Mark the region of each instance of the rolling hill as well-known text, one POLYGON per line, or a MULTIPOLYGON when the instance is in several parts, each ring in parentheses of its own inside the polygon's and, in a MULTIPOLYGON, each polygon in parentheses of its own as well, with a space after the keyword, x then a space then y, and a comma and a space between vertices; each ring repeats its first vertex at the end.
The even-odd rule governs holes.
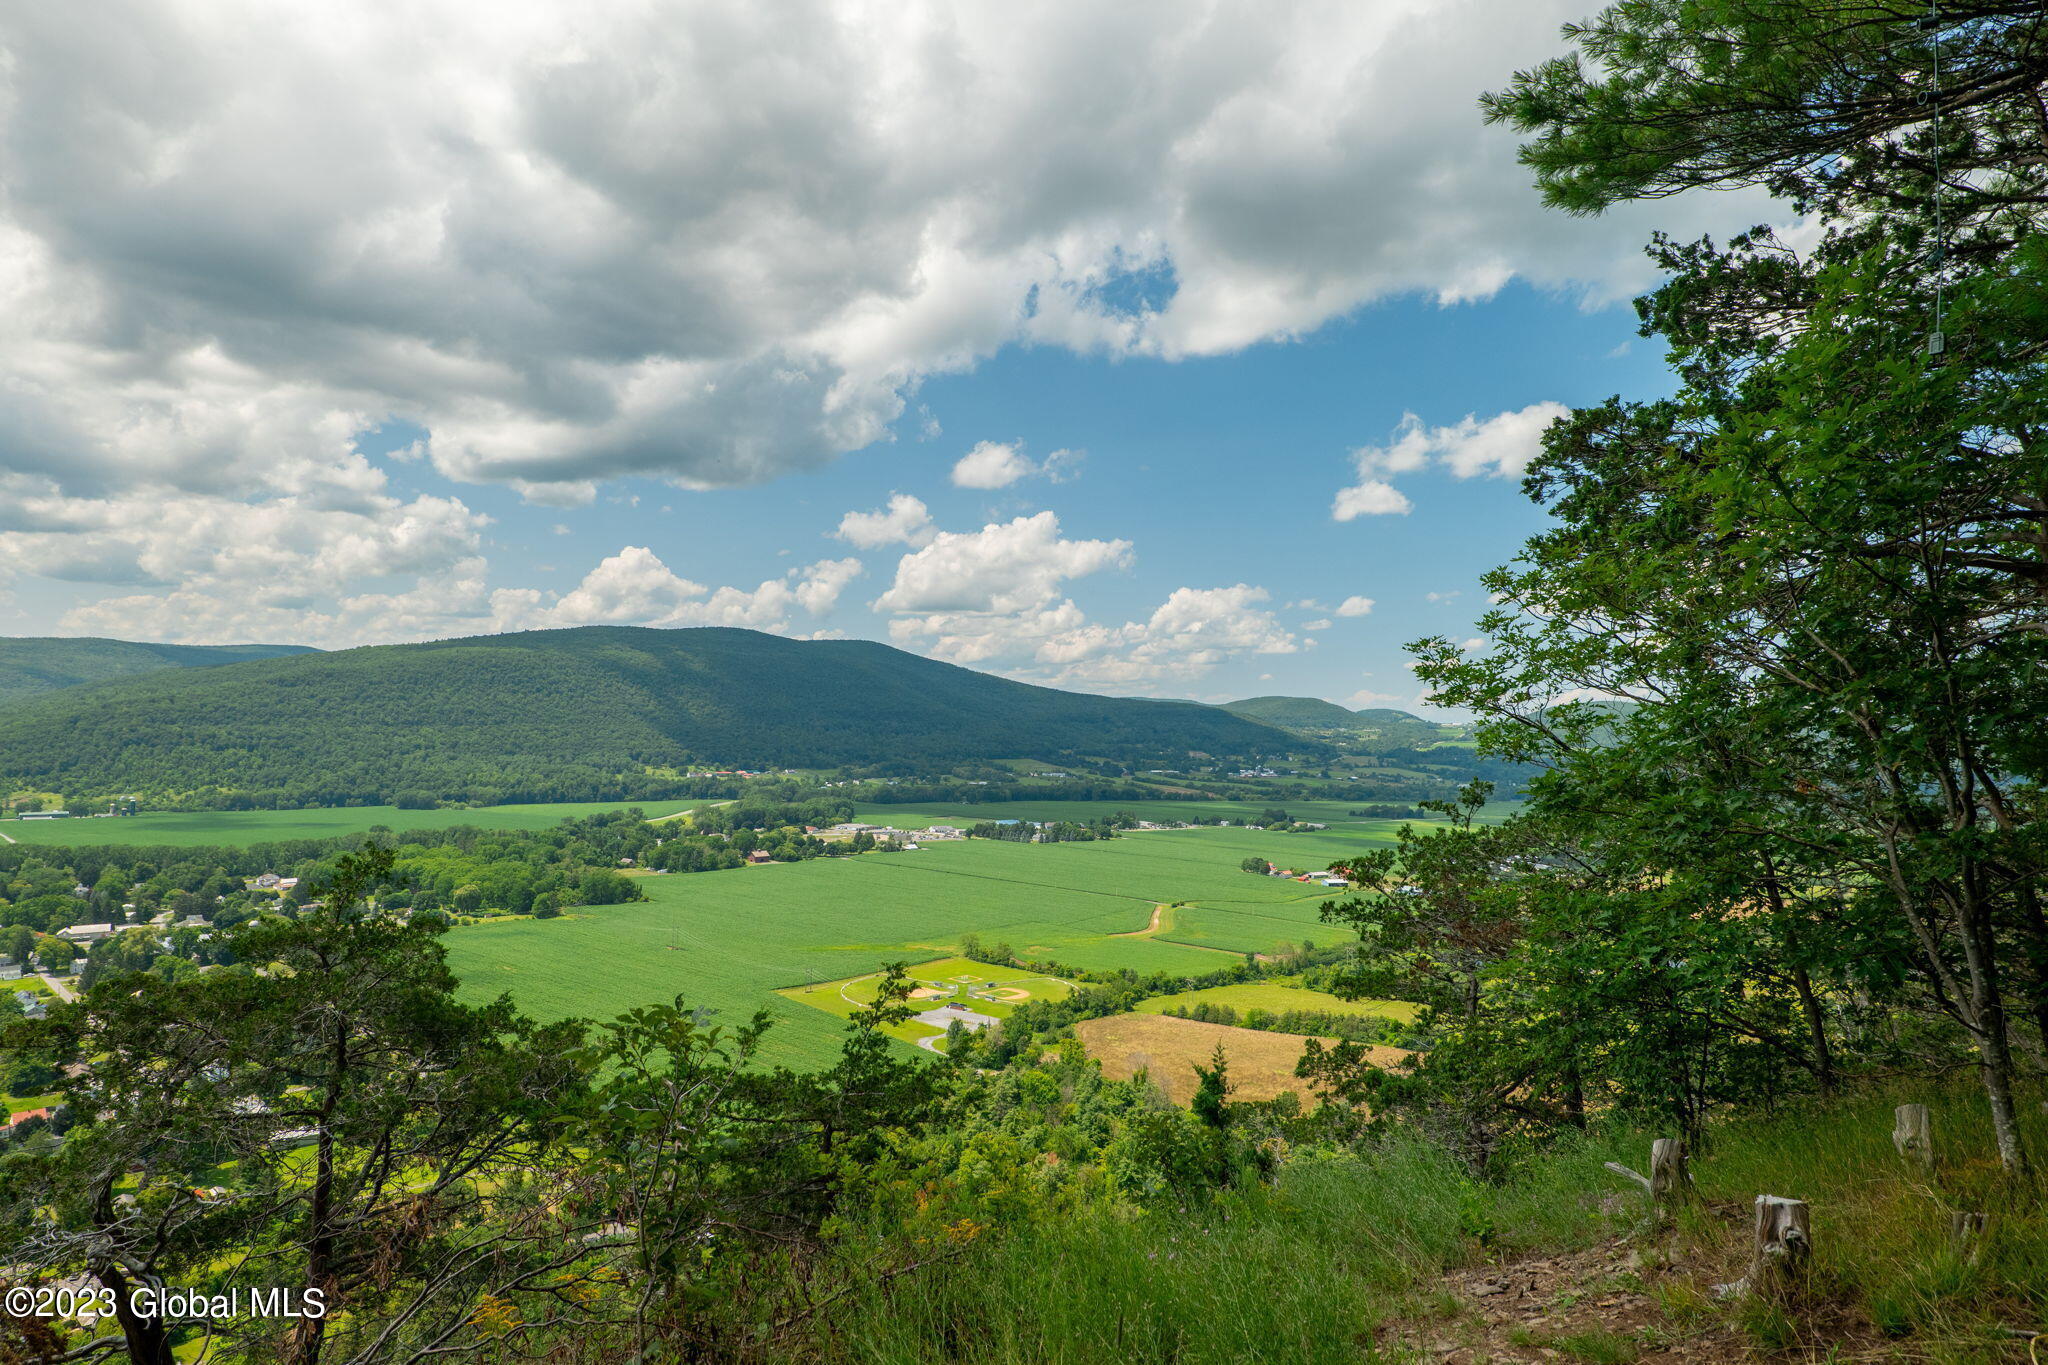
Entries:
POLYGON ((1283 732, 1204 705, 1074 694, 1000 679, 865 641, 800 641, 743 630, 589 627, 298 655, 154 674, 63 689, 0 710, 0 782, 85 799, 115 794, 211 792, 260 804, 339 804, 416 795, 467 800, 600 799, 691 766, 817 767, 894 761, 927 766, 1021 754, 1118 758, 1271 753, 1302 746, 1283 732))
POLYGON ((1317 698, 1278 696, 1265 696, 1224 703, 1220 709, 1259 723, 1295 729, 1355 729, 1364 724, 1357 714, 1335 703, 1317 698))
POLYGON ((1441 739, 1443 726, 1399 709, 1373 708, 1354 711, 1320 698, 1267 696, 1226 703, 1220 708, 1245 719, 1302 733, 1344 734, 1380 741, 1375 747, 1424 747, 1441 739))
POLYGON ((313 652, 305 646, 252 644, 219 646, 189 646, 88 638, 29 637, 0 639, 0 707, 42 693, 120 677, 135 676, 170 669, 201 668, 313 652))

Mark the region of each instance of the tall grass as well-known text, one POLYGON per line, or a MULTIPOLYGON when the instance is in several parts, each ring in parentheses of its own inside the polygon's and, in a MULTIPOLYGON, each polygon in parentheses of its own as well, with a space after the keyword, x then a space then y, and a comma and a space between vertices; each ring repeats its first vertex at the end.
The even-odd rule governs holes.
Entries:
MULTIPOLYGON (((1225 1192, 1208 1203, 1134 1211, 1119 1205, 983 1238, 959 1262, 871 1290, 840 1313, 816 1358, 862 1365, 1047 1365, 1054 1362, 1321 1365, 1374 1359, 1373 1328, 1390 1318, 1423 1315, 1438 1273, 1455 1264, 1584 1246, 1637 1228, 1643 1203, 1602 1165, 1612 1159, 1645 1170, 1654 1130, 1619 1124, 1554 1143, 1495 1182, 1478 1182, 1442 1151, 1413 1135, 1396 1135, 1352 1155, 1295 1157, 1271 1186, 1225 1192)), ((1892 1336, 1902 1357, 1948 1365, 2027 1359, 2024 1344, 2003 1328, 2048 1328, 2048 1208, 2039 1189, 2011 1185, 2000 1175, 1980 1095, 1968 1088, 1925 1085, 1802 1104, 1718 1124, 1692 1162, 1699 1198, 1672 1233, 1643 1244, 1650 1261, 1674 1267, 1663 1293, 1678 1335, 1721 1313, 1747 1328, 1758 1348, 1819 1350, 1892 1336), (1766 1192, 1810 1202, 1815 1246, 1812 1294, 1782 1309, 1714 1301, 1711 1285, 1740 1275, 1749 1252, 1751 1203, 1766 1192), (1933 1179, 1899 1161, 1890 1141, 1893 1106, 1910 1100, 1931 1106, 1938 1160, 1933 1179), (1960 1255, 1949 1239, 1952 1210, 1991 1212, 1994 1222, 1977 1255, 1960 1255)), ((2048 1120, 2030 1095, 2026 1128, 2033 1150, 2048 1160, 2048 1120)))
POLYGON ((1050 1362, 1172 1362, 1176 1365, 1334 1365, 1369 1358, 1371 1329, 1399 1304, 1399 1290, 1465 1252, 1465 1214, 1475 1187, 1443 1154, 1415 1141, 1398 1141, 1364 1155, 1290 1162, 1272 1187, 1228 1192, 1207 1204, 1089 1220, 1069 1219, 987 1242, 941 1272, 879 1291, 840 1320, 824 1358, 860 1365, 1043 1365, 1050 1362))
MULTIPOLYGON (((1925 1085, 1876 1090, 1720 1125, 1693 1165, 1699 1190, 1714 1218, 1692 1234, 1728 1244, 1756 1195, 1767 1193, 1805 1199, 1813 1217, 1816 1296, 1862 1313, 1881 1334, 1913 1338, 1927 1359, 1950 1361, 2011 1359, 2015 1342, 1997 1328, 2048 1329, 2048 1209, 2041 1184, 2015 1185, 2001 1175, 1981 1090, 1925 1085), (1894 1106, 1909 1101, 1930 1106, 1937 1161, 1932 1177, 1900 1160, 1890 1140, 1894 1106), (1987 1212, 1993 1221, 1975 1254, 1963 1254, 1950 1239, 1950 1214, 1956 1211, 1987 1212)), ((2048 1120, 2031 1094, 2024 1103, 2023 1131, 2037 1163, 2048 1163, 2048 1120)))

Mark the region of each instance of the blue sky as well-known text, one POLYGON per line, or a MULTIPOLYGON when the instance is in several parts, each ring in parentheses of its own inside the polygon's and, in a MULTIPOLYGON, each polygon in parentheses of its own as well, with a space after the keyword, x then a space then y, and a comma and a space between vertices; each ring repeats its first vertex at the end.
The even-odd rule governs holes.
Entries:
POLYGON ((1722 232, 1780 214, 1753 196, 1711 196, 1578 221, 1542 209, 1505 133, 1479 125, 1476 93, 1558 47, 1568 2, 1048 6, 1008 20, 934 3, 887 8, 814 0, 797 26, 740 3, 659 3, 626 11, 452 0, 352 9, 346 22, 295 26, 253 0, 167 0, 128 11, 136 41, 118 44, 41 13, 0 31, 19 84, 0 167, 0 633, 354 645, 579 624, 738 625, 796 635, 855 635, 1058 687, 1212 699, 1272 692, 1414 706, 1401 644, 1427 632, 1471 638, 1479 578, 1541 523, 1515 477, 1559 406, 1660 392, 1666 381, 1625 300, 1650 282, 1639 246, 1652 229, 1722 232))

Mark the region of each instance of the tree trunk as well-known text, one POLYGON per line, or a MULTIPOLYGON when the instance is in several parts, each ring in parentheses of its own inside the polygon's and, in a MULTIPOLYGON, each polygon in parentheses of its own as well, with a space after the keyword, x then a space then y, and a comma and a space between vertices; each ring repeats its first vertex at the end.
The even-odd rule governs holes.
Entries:
POLYGON ((115 1297, 115 1319, 121 1330, 131 1365, 174 1365, 174 1356, 167 1329, 160 1314, 143 1317, 136 1314, 131 1307, 131 1295, 136 1288, 118 1266, 111 1262, 95 1262, 89 1267, 96 1280, 115 1297))
POLYGON ((1804 965, 1794 965, 1793 979, 1807 1026, 1814 1054, 1816 1082, 1823 1093, 1833 1093, 1837 1087, 1831 1048, 1826 1031, 1825 1018, 1811 983, 1810 976, 1804 965))
POLYGON ((2032 1171, 2018 1126, 2013 1091, 2013 1065, 2010 1041, 1990 928, 1978 905, 1965 906, 1962 935, 1970 979, 1972 1012, 1976 1017, 1975 1036, 2000 1159, 2007 1176, 2025 1180, 2032 1171))

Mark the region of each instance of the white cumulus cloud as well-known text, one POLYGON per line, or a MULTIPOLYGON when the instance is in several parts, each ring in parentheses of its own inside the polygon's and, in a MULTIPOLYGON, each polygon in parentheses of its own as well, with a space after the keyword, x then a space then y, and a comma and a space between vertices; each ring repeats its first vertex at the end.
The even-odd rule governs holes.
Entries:
POLYGON ((1362 447, 1352 453, 1358 481, 1338 491, 1332 505, 1333 519, 1343 522, 1370 515, 1406 514, 1414 503, 1391 482, 1392 477, 1436 465, 1462 480, 1485 474, 1499 478, 1518 478, 1541 448, 1542 433, 1554 422, 1570 411, 1555 401, 1543 401, 1482 420, 1472 413, 1453 425, 1429 427, 1413 412, 1405 414, 1393 440, 1383 446, 1362 447))
POLYGON ((1042 607, 1057 595, 1061 582, 1110 568, 1127 567, 1132 562, 1131 543, 1124 540, 1064 540, 1055 513, 1045 511, 966 533, 940 532, 930 543, 899 560, 893 584, 874 604, 878 610, 897 612, 965 612, 1010 613, 1042 607))
POLYGON ((1057 482, 1065 481, 1081 457, 1078 452, 1063 449, 1054 451, 1042 461, 1035 461, 1024 454, 1018 444, 982 441, 954 464, 950 480, 957 487, 985 490, 1004 488, 1030 477, 1043 476, 1057 482))
POLYGON ((1374 599, 1356 595, 1345 598, 1335 609, 1336 615, 1343 617, 1357 617, 1370 614, 1375 604, 1374 599))
POLYGON ((864 512, 850 511, 844 515, 835 534, 859 548, 870 549, 897 543, 918 546, 926 544, 937 534, 927 507, 921 500, 908 494, 893 493, 885 509, 864 512))

